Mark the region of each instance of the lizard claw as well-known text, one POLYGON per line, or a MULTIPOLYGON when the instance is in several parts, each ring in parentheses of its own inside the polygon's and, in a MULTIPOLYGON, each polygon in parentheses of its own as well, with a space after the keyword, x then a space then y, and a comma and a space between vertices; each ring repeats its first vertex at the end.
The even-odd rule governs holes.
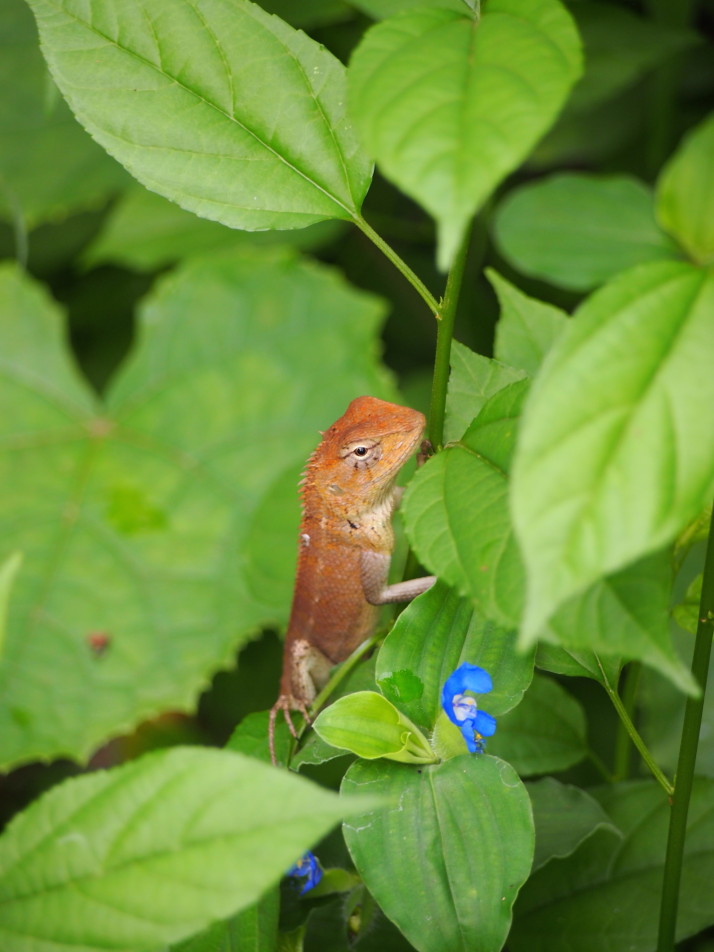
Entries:
POLYGON ((416 463, 418 468, 424 464, 428 458, 432 456, 434 452, 432 444, 428 439, 424 439, 421 443, 419 452, 416 457, 416 463))
POLYGON ((275 752, 275 729, 278 712, 282 711, 287 725, 294 739, 298 741, 299 737, 290 715, 290 710, 297 710, 303 717, 307 725, 311 724, 311 719, 307 705, 303 702, 288 695, 281 695, 271 709, 269 716, 269 742, 270 756, 273 766, 277 766, 277 760, 275 752))

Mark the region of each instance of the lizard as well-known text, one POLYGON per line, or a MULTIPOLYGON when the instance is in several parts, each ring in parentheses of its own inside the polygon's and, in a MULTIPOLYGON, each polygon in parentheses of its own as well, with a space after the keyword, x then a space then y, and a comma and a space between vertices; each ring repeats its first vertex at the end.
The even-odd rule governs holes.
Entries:
POLYGON ((269 741, 271 760, 275 765, 274 735, 277 713, 282 710, 293 736, 298 737, 288 711, 297 710, 310 723, 309 706, 328 679, 331 668, 348 657, 375 630, 380 605, 410 600, 430 588, 436 580, 433 575, 387 585, 394 539, 391 518, 403 491, 394 484, 399 470, 421 443, 426 421, 421 412, 368 396, 360 396, 351 401, 345 413, 326 432, 308 461, 300 485, 302 515, 299 533, 298 560, 292 605, 284 645, 280 693, 269 714, 269 741))

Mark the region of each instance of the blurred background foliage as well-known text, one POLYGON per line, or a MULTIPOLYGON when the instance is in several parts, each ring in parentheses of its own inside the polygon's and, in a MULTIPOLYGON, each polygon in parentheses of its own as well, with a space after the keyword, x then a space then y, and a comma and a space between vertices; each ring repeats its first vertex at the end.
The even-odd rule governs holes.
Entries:
MULTIPOLYGON (((404 402, 426 410, 434 346, 434 321, 410 286, 362 233, 340 222, 327 222, 297 232, 241 233, 198 218, 142 188, 83 131, 52 84, 39 51, 34 21, 23 0, 4 0, 0 8, 0 77, 5 94, 0 99, 0 258, 19 260, 68 312, 72 351, 89 382, 100 394, 133 343, 136 306, 160 277, 191 256, 266 245, 287 245, 340 270, 352 285, 383 298, 388 311, 383 333, 383 361, 395 375, 404 402)), ((543 221, 537 193, 520 190, 560 172, 633 177, 646 205, 649 188, 684 134, 710 112, 714 103, 714 0, 620 0, 616 2, 569 0, 585 46, 586 71, 560 118, 523 167, 503 184, 477 220, 457 323, 456 338, 482 354, 491 355, 497 307, 494 291, 481 270, 490 266, 530 294, 570 311, 598 279, 588 271, 576 281, 560 280, 556 270, 536 263, 539 228, 558 229, 558 220, 543 221)), ((110 765, 151 747, 181 742, 223 743, 242 715, 273 703, 282 652, 277 632, 269 631, 243 648, 239 667, 216 675, 193 716, 169 713, 97 752, 92 765, 110 765)), ((419 0, 263 0, 262 6, 312 35, 345 63, 369 24, 419 0)), ((365 217, 435 292, 440 292, 444 283, 434 264, 434 230, 432 220, 377 173, 363 209, 365 217)), ((8 817, 58 778, 81 768, 59 760, 50 766, 26 765, 0 780, 0 821, 8 817)), ((583 701, 602 710, 590 723, 599 724, 601 739, 590 739, 596 751, 614 714, 592 683, 582 683, 583 701)), ((648 725, 665 751, 676 731, 666 703, 667 727, 648 725)), ((601 225, 617 217, 618 195, 614 193, 611 209, 600 209, 601 225)), ((650 247, 658 242, 654 221, 642 240, 650 247)), ((673 689, 652 681, 660 696, 673 689)), ((567 188, 561 211, 567 213, 567 188)))

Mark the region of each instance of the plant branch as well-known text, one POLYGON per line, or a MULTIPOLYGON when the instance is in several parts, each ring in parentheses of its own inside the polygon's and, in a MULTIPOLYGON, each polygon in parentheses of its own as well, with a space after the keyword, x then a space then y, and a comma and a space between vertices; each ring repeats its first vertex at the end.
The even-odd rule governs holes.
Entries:
POLYGON ((448 275, 441 313, 441 319, 437 326, 437 335, 429 417, 429 437, 435 451, 443 444, 443 434, 446 397, 450 366, 451 346, 459 297, 465 269, 470 234, 467 232, 458 251, 448 275))
POLYGON ((686 701, 682 734, 673 795, 664 871, 657 952, 672 952, 674 947, 680 886, 685 843, 687 818, 693 785, 697 751, 705 697, 714 630, 714 513, 713 509, 705 559, 699 617, 691 668, 694 677, 701 690, 698 698, 688 697, 686 701))
POLYGON ((602 683, 614 707, 627 734, 655 778, 667 795, 671 796, 674 790, 673 786, 656 763, 645 743, 634 724, 616 689, 612 687, 601 665, 599 666, 603 675, 602 683))
POLYGON ((360 215, 353 220, 356 225, 382 252, 395 266, 422 298, 436 318, 440 319, 440 305, 422 281, 393 249, 360 215))

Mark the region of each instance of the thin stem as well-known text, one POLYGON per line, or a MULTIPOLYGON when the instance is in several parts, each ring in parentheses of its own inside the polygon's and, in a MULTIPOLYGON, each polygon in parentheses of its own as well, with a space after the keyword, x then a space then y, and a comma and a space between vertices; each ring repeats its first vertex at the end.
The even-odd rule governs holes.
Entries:
MULTIPOLYGON (((616 738, 615 746, 613 778, 617 781, 625 779, 629 776, 630 756, 631 747, 629 734, 621 720, 616 738)), ((640 664, 631 664, 625 672, 622 696, 623 705, 631 720, 633 721, 636 704, 637 692, 640 678, 641 668, 640 664)))
POLYGON ((429 438, 435 450, 442 446, 447 387, 449 375, 451 346, 459 296, 463 281, 469 242, 469 234, 467 233, 458 252, 448 275, 441 313, 441 319, 437 326, 437 336, 429 418, 429 438))
POLYGON ((697 751, 705 697, 714 630, 714 514, 713 510, 705 559, 698 625, 691 668, 693 675, 701 690, 699 697, 688 697, 686 701, 679 756, 673 795, 664 871, 657 952, 672 952, 674 947, 680 886, 686 834, 687 818, 693 783, 697 751))
POLYGON ((440 309, 439 304, 422 281, 393 249, 360 215, 354 219, 356 225, 382 252, 395 266, 420 295, 436 318, 440 318, 440 309))
POLYGON ((630 739, 657 781, 668 796, 672 795, 674 788, 652 757, 640 734, 635 727, 616 689, 611 686, 601 666, 603 677, 602 683, 630 739))

